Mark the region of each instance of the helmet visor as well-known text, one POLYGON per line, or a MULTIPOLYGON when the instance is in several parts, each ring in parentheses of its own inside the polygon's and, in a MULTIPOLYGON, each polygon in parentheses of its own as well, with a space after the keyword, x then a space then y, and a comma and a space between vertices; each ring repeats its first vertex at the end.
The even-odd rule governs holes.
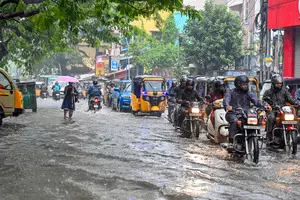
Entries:
POLYGON ((240 86, 242 90, 247 91, 249 90, 249 83, 241 83, 240 86))

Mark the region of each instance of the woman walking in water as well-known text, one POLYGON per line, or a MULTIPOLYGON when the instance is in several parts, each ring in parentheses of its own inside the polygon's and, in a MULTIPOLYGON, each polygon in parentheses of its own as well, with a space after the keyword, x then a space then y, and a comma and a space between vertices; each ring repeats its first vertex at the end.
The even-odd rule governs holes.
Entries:
POLYGON ((69 111, 69 120, 71 120, 73 113, 75 109, 75 102, 79 101, 78 100, 78 92, 74 86, 73 86, 72 82, 69 82, 69 85, 65 87, 64 94, 65 96, 61 107, 64 111, 64 117, 65 121, 67 118, 67 114, 69 111))

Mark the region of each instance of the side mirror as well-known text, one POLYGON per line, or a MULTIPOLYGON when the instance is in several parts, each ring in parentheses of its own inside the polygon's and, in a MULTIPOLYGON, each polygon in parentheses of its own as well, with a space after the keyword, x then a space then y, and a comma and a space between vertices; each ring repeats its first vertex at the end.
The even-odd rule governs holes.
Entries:
POLYGON ((119 92, 121 90, 118 88, 114 88, 114 92, 115 91, 119 92))
POLYGON ((205 99, 211 99, 213 98, 209 95, 207 95, 206 94, 205 99))
POLYGON ((262 99, 269 104, 271 104, 272 106, 273 102, 270 97, 266 97, 262 99))

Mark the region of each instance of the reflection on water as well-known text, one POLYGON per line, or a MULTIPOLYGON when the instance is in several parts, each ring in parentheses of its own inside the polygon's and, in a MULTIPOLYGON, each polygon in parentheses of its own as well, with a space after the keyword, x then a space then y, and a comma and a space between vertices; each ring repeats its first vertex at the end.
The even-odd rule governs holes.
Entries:
MULTIPOLYGON (((4 127, 0 128, 1 134, 11 132, 21 133, 1 140, 1 155, 5 155, 3 163, 13 166, 18 166, 18 170, 13 170, 7 173, 7 168, 0 168, 0 174, 6 174, 8 184, 13 188, 18 188, 18 192, 14 191, 15 195, 22 196, 20 191, 26 191, 33 190, 30 199, 65 199, 71 197, 75 199, 112 199, 299 199, 300 195, 299 185, 300 179, 299 156, 292 158, 285 153, 274 153, 262 148, 259 164, 237 162, 233 161, 221 147, 210 143, 203 133, 199 140, 183 139, 178 137, 178 133, 174 132, 172 125, 164 117, 137 117, 127 113, 118 113, 106 108, 97 113, 87 112, 87 101, 81 101, 76 108, 73 124, 62 124, 63 114, 60 108, 61 102, 55 102, 50 99, 44 100, 40 99, 38 113, 30 113, 16 118, 6 119, 4 127), (21 182, 15 181, 16 174, 24 178, 21 182), (38 192, 47 188, 45 195, 38 192)), ((0 193, 7 196, 12 195, 12 190, 4 192, 6 187, 0 184, 0 193)))

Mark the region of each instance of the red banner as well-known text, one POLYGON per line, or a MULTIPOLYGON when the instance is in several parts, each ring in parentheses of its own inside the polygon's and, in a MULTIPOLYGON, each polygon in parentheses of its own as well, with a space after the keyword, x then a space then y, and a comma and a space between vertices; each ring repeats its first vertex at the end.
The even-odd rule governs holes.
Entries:
POLYGON ((300 26, 300 0, 269 0, 268 3, 268 28, 271 29, 283 28, 295 26, 300 26))

